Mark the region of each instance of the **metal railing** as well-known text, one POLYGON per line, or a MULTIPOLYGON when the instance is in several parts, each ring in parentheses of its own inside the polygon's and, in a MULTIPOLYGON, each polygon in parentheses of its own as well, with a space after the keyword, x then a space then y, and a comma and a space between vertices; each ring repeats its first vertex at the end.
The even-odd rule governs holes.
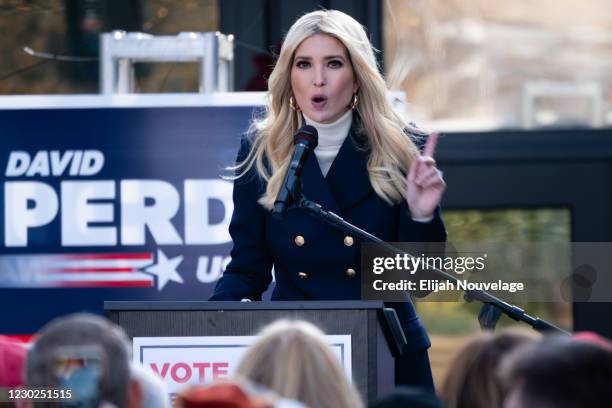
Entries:
POLYGON ((233 80, 234 59, 233 52, 233 35, 225 35, 218 32, 182 32, 175 36, 157 36, 141 33, 128 33, 119 30, 109 33, 100 34, 100 94, 122 94, 135 92, 134 63, 141 62, 199 62, 199 93, 225 92, 232 91, 234 87, 233 80))

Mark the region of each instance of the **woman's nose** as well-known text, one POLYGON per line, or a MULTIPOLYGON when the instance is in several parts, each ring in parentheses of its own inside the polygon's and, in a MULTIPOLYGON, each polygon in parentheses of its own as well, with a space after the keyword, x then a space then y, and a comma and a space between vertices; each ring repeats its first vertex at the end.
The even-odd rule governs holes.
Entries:
POLYGON ((325 85, 325 77, 324 72, 322 68, 317 68, 315 71, 314 81, 314 85, 317 87, 321 87, 325 85))

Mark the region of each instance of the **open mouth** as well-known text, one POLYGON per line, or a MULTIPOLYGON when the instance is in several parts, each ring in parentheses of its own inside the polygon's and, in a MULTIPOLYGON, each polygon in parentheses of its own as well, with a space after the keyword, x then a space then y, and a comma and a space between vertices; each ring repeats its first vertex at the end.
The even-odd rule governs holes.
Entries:
POLYGON ((327 99, 328 98, 322 95, 316 95, 311 98, 311 100, 312 102, 315 107, 321 107, 326 104, 327 99))

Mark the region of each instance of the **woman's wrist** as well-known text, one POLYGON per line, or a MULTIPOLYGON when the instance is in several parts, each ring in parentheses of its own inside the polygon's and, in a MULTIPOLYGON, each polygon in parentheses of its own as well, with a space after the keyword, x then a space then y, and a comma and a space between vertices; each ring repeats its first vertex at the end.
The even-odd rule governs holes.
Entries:
POLYGON ((433 213, 432 215, 425 217, 419 217, 411 216, 412 220, 416 222, 423 223, 427 223, 432 221, 434 217, 433 213))
POLYGON ((431 221, 434 217, 435 213, 435 209, 432 211, 424 210, 426 211, 416 209, 411 207, 407 200, 406 201, 408 211, 412 220, 419 222, 427 222, 431 221))

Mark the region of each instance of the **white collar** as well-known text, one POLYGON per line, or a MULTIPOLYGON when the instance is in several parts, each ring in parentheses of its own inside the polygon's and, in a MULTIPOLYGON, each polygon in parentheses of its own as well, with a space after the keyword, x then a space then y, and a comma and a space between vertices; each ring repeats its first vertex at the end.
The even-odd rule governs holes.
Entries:
POLYGON ((321 148, 325 149, 328 148, 339 148, 343 143, 351 127, 353 115, 352 114, 352 110, 348 109, 342 116, 332 123, 324 124, 316 122, 303 114, 306 124, 313 126, 318 130, 318 145, 317 149, 321 148))

